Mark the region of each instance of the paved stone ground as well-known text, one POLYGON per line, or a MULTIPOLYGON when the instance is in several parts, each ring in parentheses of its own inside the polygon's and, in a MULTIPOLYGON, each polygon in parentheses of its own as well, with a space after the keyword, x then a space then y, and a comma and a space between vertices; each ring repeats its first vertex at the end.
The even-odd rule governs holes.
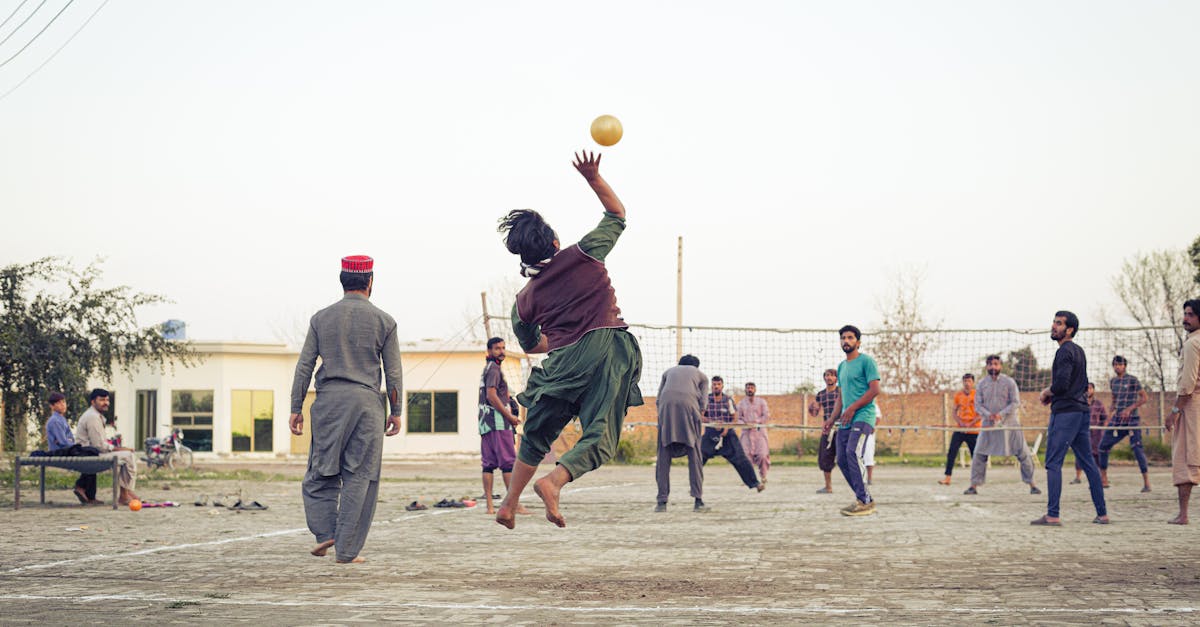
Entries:
MULTIPOLYGON (((743 489, 728 465, 709 466, 705 497, 714 511, 693 515, 686 491, 686 468, 674 467, 675 497, 667 514, 652 514, 655 490, 652 467, 608 466, 569 486, 562 508, 570 526, 561 531, 537 516, 521 517, 514 532, 498 527, 481 508, 408 513, 406 502, 480 493, 477 467, 461 461, 434 465, 389 465, 364 565, 344 566, 306 554, 313 541, 304 528, 298 481, 260 483, 200 482, 176 487, 159 498, 188 499, 187 507, 135 512, 73 506, 68 492, 53 492, 54 506, 0 511, 0 524, 12 550, 0 553, 0 624, 57 624, 107 620, 165 623, 228 622, 317 625, 371 621, 563 624, 771 622, 1078 624, 1195 624, 1200 617, 1200 523, 1183 528, 1165 525, 1175 505, 1166 469, 1154 469, 1155 493, 1142 495, 1135 468, 1117 468, 1108 494, 1114 525, 1096 526, 1085 486, 1065 485, 1064 528, 1031 528, 1027 521, 1044 512, 1045 498, 1029 495, 1011 466, 994 468, 982 495, 962 496, 964 476, 951 489, 936 485, 937 468, 880 467, 874 488, 881 512, 872 518, 844 518, 836 512, 852 498, 839 478, 832 496, 814 494, 820 473, 812 467, 777 467, 764 494, 743 489), (240 513, 189 504, 198 493, 235 492, 270 505, 266 512, 240 513)), ((142 480, 143 497, 159 497, 154 480, 142 480)))

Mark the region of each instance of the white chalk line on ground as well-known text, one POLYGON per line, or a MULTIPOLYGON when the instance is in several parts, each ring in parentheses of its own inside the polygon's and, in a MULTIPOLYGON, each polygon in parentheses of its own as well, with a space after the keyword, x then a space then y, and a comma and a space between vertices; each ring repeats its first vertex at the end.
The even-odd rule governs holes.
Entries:
POLYGON ((909 613, 994 614, 1043 613, 1072 614, 1128 614, 1149 615, 1197 613, 1198 609, 1190 607, 1150 608, 1055 608, 1039 607, 1017 608, 962 608, 958 607, 892 608, 871 607, 841 608, 818 606, 796 607, 768 607, 742 606, 721 607, 703 606, 574 606, 523 604, 493 604, 443 603, 429 602, 377 603, 358 601, 288 601, 244 600, 205 597, 181 598, 158 594, 149 595, 118 594, 85 596, 8 594, 0 596, 0 601, 41 601, 86 603, 100 601, 164 602, 181 602, 216 605, 276 607, 339 607, 393 609, 402 608, 443 610, 524 611, 534 610, 573 613, 605 612, 635 614, 689 613, 712 614, 818 614, 829 615, 909 613))
MULTIPOLYGON (((132 557, 164 552, 250 541, 267 538, 308 532, 308 528, 293 528, 245 536, 201 542, 150 548, 136 551, 116 554, 101 554, 19 567, 8 570, 7 574, 18 574, 25 571, 45 569, 100 560, 115 559, 125 557, 132 557)), ((418 518, 466 511, 474 508, 456 508, 410 514, 389 520, 373 522, 371 527, 407 521, 418 518)), ((566 492, 570 494, 583 491, 628 486, 633 483, 579 488, 566 492)))

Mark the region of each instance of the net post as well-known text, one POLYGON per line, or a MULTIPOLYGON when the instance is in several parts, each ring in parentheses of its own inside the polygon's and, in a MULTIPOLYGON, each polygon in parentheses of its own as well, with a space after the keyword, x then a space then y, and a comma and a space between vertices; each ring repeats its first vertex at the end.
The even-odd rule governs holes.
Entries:
POLYGON ((806 441, 809 414, 807 409, 809 401, 807 392, 801 392, 801 406, 800 410, 801 416, 801 425, 803 428, 800 434, 800 444, 798 452, 798 457, 802 457, 803 448, 806 441))
MULTIPOLYGON (((942 392, 942 423, 943 427, 950 427, 948 408, 949 396, 947 392, 942 392)), ((950 439, 950 431, 943 431, 943 449, 948 450, 950 439)))

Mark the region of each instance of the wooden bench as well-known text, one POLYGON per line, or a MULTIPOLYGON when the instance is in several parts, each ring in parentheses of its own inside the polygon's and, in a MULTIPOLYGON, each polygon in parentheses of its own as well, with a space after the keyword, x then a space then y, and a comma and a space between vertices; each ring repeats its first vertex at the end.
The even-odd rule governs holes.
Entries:
POLYGON ((85 474, 98 474, 105 471, 113 471, 113 493, 112 506, 114 510, 118 508, 119 485, 117 474, 119 459, 114 455, 110 457, 90 456, 58 457, 48 456, 17 456, 14 461, 14 510, 21 508, 21 486, 20 482, 21 470, 22 466, 35 466, 40 467, 40 503, 45 505, 45 475, 47 466, 61 468, 85 474))

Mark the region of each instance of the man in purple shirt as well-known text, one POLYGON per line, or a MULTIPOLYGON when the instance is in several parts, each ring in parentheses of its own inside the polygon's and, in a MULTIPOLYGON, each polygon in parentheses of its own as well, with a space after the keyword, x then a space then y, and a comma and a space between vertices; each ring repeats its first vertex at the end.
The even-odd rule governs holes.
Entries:
MULTIPOLYGON (((514 428, 520 424, 515 403, 511 399, 506 381, 502 372, 501 365, 505 358, 505 344, 502 338, 494 337, 487 340, 488 353, 480 384, 478 423, 481 440, 482 479, 488 515, 497 513, 493 502, 494 470, 500 469, 506 490, 510 484, 513 467, 516 457, 514 428)), ((515 510, 520 514, 529 514, 528 510, 518 503, 515 510)))
MULTIPOLYGON (((75 446, 76 442, 64 415, 67 410, 66 396, 59 392, 49 394, 47 401, 51 409, 52 413, 46 424, 46 431, 47 451, 50 456, 76 456, 80 454, 75 446)), ((81 504, 103 504, 96 499, 96 474, 81 474, 74 487, 73 492, 81 504)))

